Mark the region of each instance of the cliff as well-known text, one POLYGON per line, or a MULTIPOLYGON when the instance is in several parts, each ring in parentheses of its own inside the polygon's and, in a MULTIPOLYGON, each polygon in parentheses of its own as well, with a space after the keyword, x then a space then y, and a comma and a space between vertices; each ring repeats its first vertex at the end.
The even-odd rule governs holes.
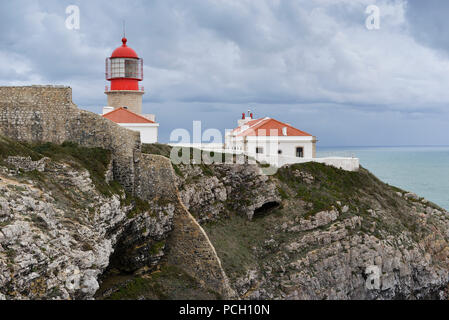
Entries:
POLYGON ((256 165, 173 165, 168 158, 173 149, 163 145, 140 145, 139 136, 87 111, 81 111, 71 102, 71 88, 39 87, 0 88, 0 299, 215 299, 228 298, 251 299, 446 299, 449 279, 448 212, 418 196, 385 184, 366 170, 348 172, 316 163, 294 165, 282 168, 273 176, 263 176, 263 167, 256 165))
POLYGON ((182 274, 201 289, 215 297, 229 298, 235 294, 230 288, 219 259, 205 232, 185 208, 179 198, 173 169, 168 159, 150 155, 141 155, 139 134, 125 129, 97 115, 78 109, 71 100, 71 89, 63 87, 36 86, 32 87, 0 87, 0 140, 0 209, 0 299, 92 299, 97 292, 101 283, 106 283, 112 273, 135 274, 147 274, 160 270, 163 264, 169 270, 182 274))
MULTIPOLYGON (((449 276, 448 212, 416 195, 385 184, 363 168, 358 172, 349 172, 316 163, 310 163, 283 167, 272 177, 261 176, 258 166, 204 165, 179 165, 176 169, 181 197, 190 211, 201 223, 218 253, 233 288, 241 299, 446 299, 449 276)), ((167 147, 144 146, 144 151, 168 155, 170 151, 167 147)))

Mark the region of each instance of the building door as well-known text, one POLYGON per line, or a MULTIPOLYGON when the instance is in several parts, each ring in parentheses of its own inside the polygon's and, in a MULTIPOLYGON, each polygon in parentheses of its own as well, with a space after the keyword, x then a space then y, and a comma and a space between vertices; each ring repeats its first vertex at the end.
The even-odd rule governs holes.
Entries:
POLYGON ((296 157, 303 158, 304 156, 304 151, 303 147, 297 147, 296 150, 296 157))

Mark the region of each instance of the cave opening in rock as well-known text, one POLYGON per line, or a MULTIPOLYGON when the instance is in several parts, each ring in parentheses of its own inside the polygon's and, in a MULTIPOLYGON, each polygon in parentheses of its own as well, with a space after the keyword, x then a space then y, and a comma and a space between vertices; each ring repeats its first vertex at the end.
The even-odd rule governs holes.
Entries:
POLYGON ((275 201, 270 201, 272 202, 268 202, 262 205, 263 206, 256 209, 255 209, 254 213, 254 217, 260 217, 265 215, 269 213, 280 206, 280 203, 275 201))

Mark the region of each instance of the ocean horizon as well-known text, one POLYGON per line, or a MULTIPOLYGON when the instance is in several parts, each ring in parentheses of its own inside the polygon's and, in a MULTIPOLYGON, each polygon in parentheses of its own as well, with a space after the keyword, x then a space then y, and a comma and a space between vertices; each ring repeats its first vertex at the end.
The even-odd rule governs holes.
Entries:
POLYGON ((317 157, 323 157, 340 156, 349 157, 353 156, 359 158, 361 166, 367 169, 380 179, 389 184, 414 193, 448 210, 449 210, 449 146, 440 145, 436 146, 408 146, 345 146, 319 147, 317 151, 317 157))

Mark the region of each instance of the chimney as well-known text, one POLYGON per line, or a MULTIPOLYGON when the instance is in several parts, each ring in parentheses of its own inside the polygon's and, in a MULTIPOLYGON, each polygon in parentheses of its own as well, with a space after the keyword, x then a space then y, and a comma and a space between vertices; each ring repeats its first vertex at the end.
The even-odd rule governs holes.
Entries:
POLYGON ((251 120, 252 120, 252 115, 251 113, 251 118, 247 118, 245 113, 242 113, 242 117, 239 121, 238 119, 238 126, 240 127, 242 126, 251 120))
POLYGON ((156 122, 156 116, 153 114, 144 114, 142 115, 145 119, 146 118, 151 121, 156 122))
POLYGON ((110 106, 107 106, 103 107, 103 112, 102 114, 104 115, 108 113, 113 111, 114 109, 115 108, 110 106))

